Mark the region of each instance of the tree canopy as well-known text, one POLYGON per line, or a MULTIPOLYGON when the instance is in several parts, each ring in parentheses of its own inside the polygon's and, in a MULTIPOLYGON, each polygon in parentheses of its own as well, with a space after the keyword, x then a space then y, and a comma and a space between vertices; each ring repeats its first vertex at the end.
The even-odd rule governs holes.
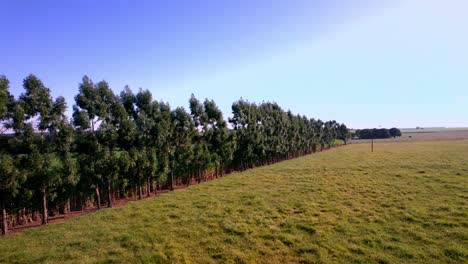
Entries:
POLYGON ((115 199, 131 196, 139 198, 155 194, 162 189, 169 189, 222 176, 233 170, 243 170, 308 154, 335 144, 336 140, 346 141, 351 136, 345 124, 306 117, 282 109, 277 103, 271 102, 254 103, 241 99, 232 104, 232 116, 226 120, 216 103, 208 98, 202 101, 191 94, 188 111, 183 107, 172 108, 168 103, 155 100, 149 90, 139 89, 135 94, 128 85, 118 94, 104 81, 94 82, 85 75, 78 87, 70 120, 65 114, 67 105, 63 97, 53 98, 49 89, 37 76, 29 75, 23 81, 24 92, 16 99, 9 92, 9 80, 4 76, 0 76, 0 119, 1 125, 0 176, 0 198, 3 232, 7 232, 7 212, 14 213, 20 208, 32 215, 38 213, 45 225, 49 215, 68 210, 80 210, 93 202, 98 209, 103 205, 111 207, 115 199), (107 199, 100 199, 103 193, 107 199))
POLYGON ((401 132, 399 129, 395 128, 391 128, 390 130, 385 128, 378 129, 374 128, 375 129, 366 129, 356 130, 354 134, 354 137, 361 139, 383 139, 393 137, 399 137, 401 136, 401 132))

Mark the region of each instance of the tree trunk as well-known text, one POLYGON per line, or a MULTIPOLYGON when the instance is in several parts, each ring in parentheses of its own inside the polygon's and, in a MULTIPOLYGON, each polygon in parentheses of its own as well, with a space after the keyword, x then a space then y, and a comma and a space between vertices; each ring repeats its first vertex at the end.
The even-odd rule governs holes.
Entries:
POLYGON ((47 224, 48 220, 47 203, 47 198, 46 189, 44 186, 42 189, 41 187, 42 197, 42 225, 47 224))
POLYGON ((113 204, 112 206, 112 199, 111 184, 111 180, 108 180, 107 186, 108 202, 108 207, 111 208, 112 208, 113 204))
POLYGON ((171 169, 170 184, 170 191, 173 191, 174 189, 173 183, 174 179, 173 170, 171 169))
POLYGON ((151 193, 151 177, 148 176, 147 179, 147 197, 150 197, 151 193))
POLYGON ((97 209, 100 209, 101 200, 100 199, 100 195, 99 188, 98 184, 95 185, 95 189, 97 204, 97 209))
POLYGON ((3 201, 2 200, 1 205, 2 209, 1 207, 2 225, 2 235, 6 235, 8 231, 7 216, 5 205, 3 201))
POLYGON ((138 186, 138 199, 141 200, 142 198, 142 188, 141 181, 139 181, 138 186))

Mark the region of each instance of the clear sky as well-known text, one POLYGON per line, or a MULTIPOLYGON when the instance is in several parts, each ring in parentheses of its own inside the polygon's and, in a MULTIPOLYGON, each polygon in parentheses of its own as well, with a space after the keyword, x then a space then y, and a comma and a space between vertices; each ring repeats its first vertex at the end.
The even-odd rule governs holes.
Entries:
POLYGON ((126 84, 136 90, 142 88, 151 90, 154 97, 168 102, 173 106, 186 106, 191 93, 202 99, 206 97, 214 99, 226 115, 230 115, 232 102, 241 97, 250 101, 276 101, 286 109, 315 118, 343 122, 354 128, 373 127, 468 126, 468 0, 374 0, 284 0, 237 0, 97 1, 93 0, 61 1, 3 0, 1 7, 0 73, 10 78, 12 94, 18 95, 23 91, 22 80, 30 73, 37 75, 52 91, 54 96, 64 95, 71 109, 82 76, 86 74, 96 81, 105 79, 118 94, 126 84))

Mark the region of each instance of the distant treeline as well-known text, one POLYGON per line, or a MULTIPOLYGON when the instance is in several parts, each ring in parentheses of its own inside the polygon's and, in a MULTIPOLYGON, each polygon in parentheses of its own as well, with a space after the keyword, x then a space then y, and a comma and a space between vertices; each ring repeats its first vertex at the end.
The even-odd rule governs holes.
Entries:
POLYGON ((99 210, 101 203, 111 208, 114 199, 155 194, 163 189, 173 190, 176 185, 187 185, 220 176, 233 170, 241 170, 269 164, 311 153, 334 145, 338 139, 345 142, 351 136, 346 126, 331 120, 326 122, 283 110, 278 104, 269 102, 255 104, 241 99, 232 104, 232 118, 226 120, 214 100, 199 101, 193 94, 189 101, 190 108, 187 112, 183 107, 171 108, 168 103, 154 100, 150 91, 141 89, 135 94, 128 86, 116 95, 105 80, 95 83, 85 76, 79 85, 73 108, 73 115, 71 119, 65 115, 67 105, 63 97, 53 98, 49 89, 33 74, 23 80, 24 91, 17 99, 9 93, 9 80, 4 76, 0 76, 0 204, 2 215, 2 232, 7 233, 7 227, 15 224, 7 222, 7 213, 16 224, 28 223, 30 218, 47 223, 49 215, 80 209, 94 203, 99 210))
POLYGON ((375 129, 368 129, 356 130, 354 133, 354 138, 363 139, 383 139, 393 137, 400 137, 401 135, 401 131, 397 128, 393 128, 389 129, 383 128, 379 129, 373 128, 375 129))

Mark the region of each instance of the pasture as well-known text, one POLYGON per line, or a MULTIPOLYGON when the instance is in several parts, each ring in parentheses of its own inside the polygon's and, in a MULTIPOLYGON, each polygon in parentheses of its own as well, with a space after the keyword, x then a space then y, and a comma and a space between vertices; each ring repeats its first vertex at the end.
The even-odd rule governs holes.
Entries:
MULTIPOLYGON (((441 130, 429 132, 428 131, 410 132, 403 132, 405 130, 402 130, 402 136, 401 137, 381 139, 374 139, 374 143, 383 142, 404 142, 425 141, 429 141, 452 140, 457 140, 468 139, 468 129, 464 130, 448 130, 443 131, 441 130)), ((351 141, 355 144, 358 143, 369 143, 372 141, 369 139, 359 139, 351 141)))
POLYGON ((401 129, 401 131, 403 134, 414 133, 427 133, 446 132, 464 132, 462 131, 468 132, 468 127, 451 127, 449 128, 432 128, 414 129, 401 129))
POLYGON ((372 154, 366 144, 355 144, 226 176, 216 180, 111 209, 104 209, 92 214, 80 216, 61 223, 42 226, 0 238, 0 263, 7 263, 175 263, 292 263, 467 263, 468 256, 468 140, 448 140, 422 141, 379 142, 372 154))

